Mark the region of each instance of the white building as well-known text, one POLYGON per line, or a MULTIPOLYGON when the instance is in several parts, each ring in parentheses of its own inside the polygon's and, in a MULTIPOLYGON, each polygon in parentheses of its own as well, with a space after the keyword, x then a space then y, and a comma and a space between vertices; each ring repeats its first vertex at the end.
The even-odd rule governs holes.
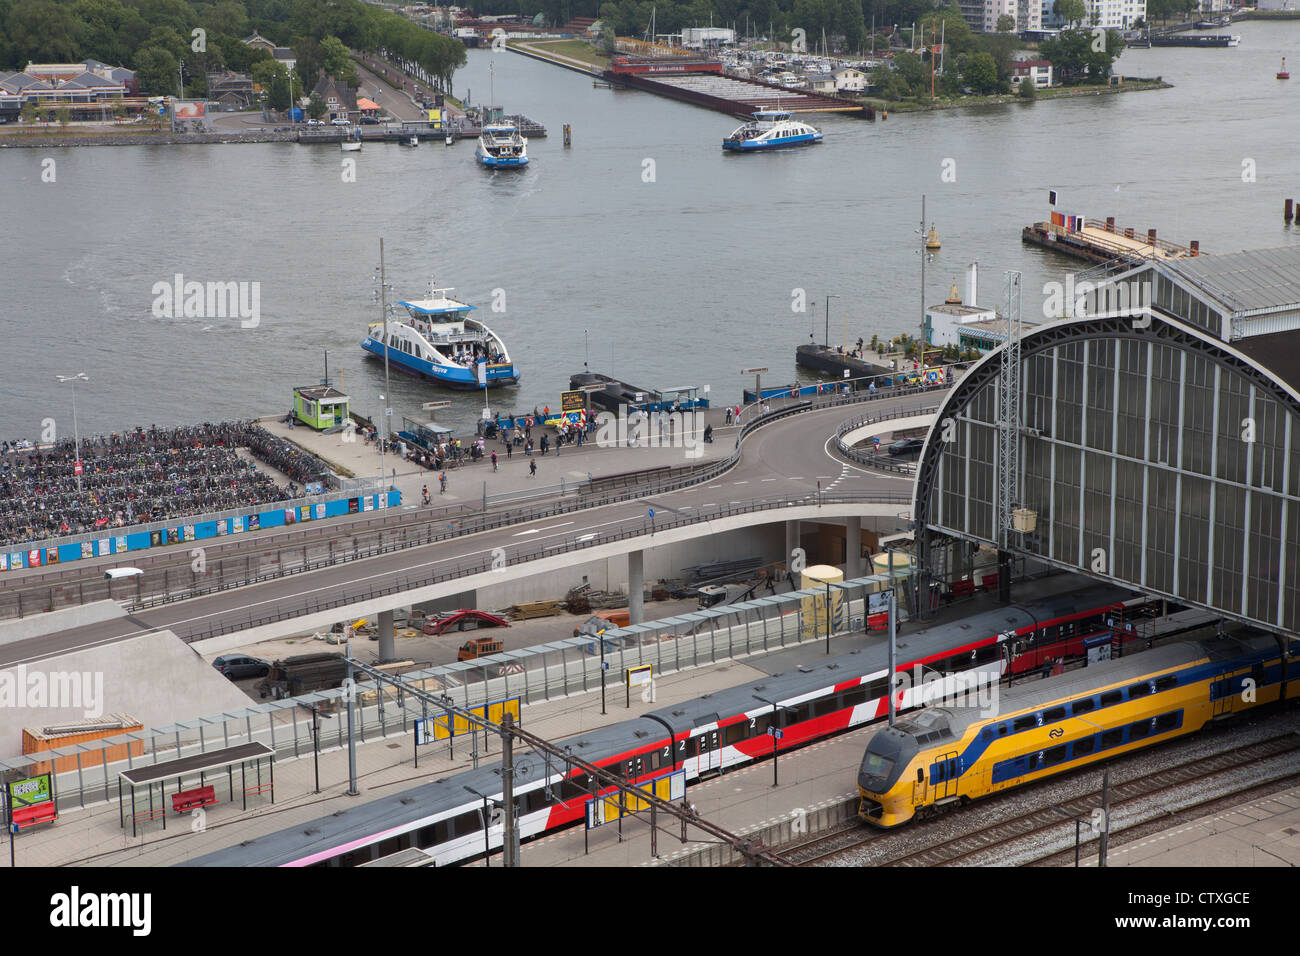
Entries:
POLYGON ((840 92, 861 92, 865 90, 869 81, 869 75, 862 70, 854 68, 845 68, 833 73, 834 89, 840 92))
MULTIPOLYGON (((927 342, 938 347, 955 346, 962 350, 973 349, 980 352, 988 352, 1001 346, 1006 341, 1005 322, 993 307, 980 307, 975 304, 977 289, 977 265, 973 263, 967 269, 967 303, 964 303, 955 283, 946 301, 942 304, 926 307, 926 321, 929 332, 927 342)), ((1021 320, 1026 332, 1034 323, 1021 320)))
POLYGON ((1146 19, 1146 0, 1085 0, 1087 17, 1083 26, 1093 26, 1093 16, 1098 17, 1095 26, 1104 29, 1124 30, 1131 28, 1138 19, 1146 19))
POLYGON ((689 48, 696 49, 734 44, 736 35, 734 29, 714 27, 699 27, 695 28, 682 28, 682 45, 689 48))
POLYGON ((992 33, 997 32, 997 22, 1003 16, 1010 16, 1015 23, 1014 32, 1040 29, 1042 24, 1042 0, 959 0, 959 7, 973 32, 992 33))
POLYGON ((1300 0, 1257 0, 1256 6, 1259 11, 1295 11, 1300 9, 1300 0))
POLYGON ((1049 60, 1021 60, 1011 63, 1011 79, 1013 86, 1018 85, 1023 78, 1028 77, 1033 81, 1036 88, 1046 88, 1051 86, 1053 79, 1052 66, 1049 60))

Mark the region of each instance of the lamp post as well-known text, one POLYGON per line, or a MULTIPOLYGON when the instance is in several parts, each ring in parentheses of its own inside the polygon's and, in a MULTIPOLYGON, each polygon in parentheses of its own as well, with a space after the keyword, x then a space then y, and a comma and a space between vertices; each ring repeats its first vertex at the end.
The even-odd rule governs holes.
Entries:
POLYGON ((773 768, 774 774, 772 787, 776 788, 779 784, 778 765, 779 744, 784 734, 780 726, 781 716, 785 710, 790 709, 787 705, 780 704, 754 693, 753 698, 773 708, 773 723, 769 727, 768 733, 773 739, 773 768))
POLYGON ((1077 869, 1079 865, 1081 822, 1080 818, 1054 805, 1049 805, 1051 809, 1061 815, 1074 820, 1076 826, 1075 853, 1074 865, 1077 869))
POLYGON ((315 782, 315 793, 320 794, 319 757, 319 735, 318 720, 319 712, 317 704, 299 702, 299 706, 309 710, 312 715, 312 727, 315 782))
POLYGON ((825 324, 824 347, 829 349, 829 301, 833 298, 841 298, 836 294, 827 294, 825 305, 826 315, 825 324))
POLYGON ((81 475, 82 465, 79 450, 79 434, 76 409, 75 386, 78 380, 89 382, 88 376, 84 372, 80 372, 75 375, 67 376, 60 375, 55 377, 61 383, 71 382, 73 394, 74 440, 74 453, 75 459, 74 470, 76 474, 78 494, 82 492, 82 480, 81 475))
POLYGON ((501 805, 495 800, 491 800, 485 795, 467 785, 463 785, 465 790, 482 799, 484 805, 480 811, 484 834, 485 856, 484 860, 485 868, 490 868, 490 846, 488 806, 490 801, 495 806, 501 805))
MULTIPOLYGON (((388 324, 388 311, 386 299, 387 284, 384 263, 384 240, 380 238, 379 297, 383 325, 385 381, 385 394, 380 396, 384 404, 382 410, 383 414, 384 428, 381 433, 381 494, 384 494, 383 482, 386 478, 384 453, 390 436, 390 426, 391 410, 388 405, 391 388, 389 368, 389 354, 390 346, 388 324)), ((384 507, 387 505, 387 497, 385 493, 384 507)))

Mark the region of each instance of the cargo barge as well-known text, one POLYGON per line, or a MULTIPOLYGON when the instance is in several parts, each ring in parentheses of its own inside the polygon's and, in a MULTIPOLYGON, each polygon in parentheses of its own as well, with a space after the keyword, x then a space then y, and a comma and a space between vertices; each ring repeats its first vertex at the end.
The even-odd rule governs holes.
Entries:
POLYGON ((849 372, 848 378, 855 379, 892 374, 892 370, 844 353, 838 349, 815 344, 807 344, 796 347, 796 364, 801 367, 832 375, 838 381, 845 378, 845 371, 849 372))

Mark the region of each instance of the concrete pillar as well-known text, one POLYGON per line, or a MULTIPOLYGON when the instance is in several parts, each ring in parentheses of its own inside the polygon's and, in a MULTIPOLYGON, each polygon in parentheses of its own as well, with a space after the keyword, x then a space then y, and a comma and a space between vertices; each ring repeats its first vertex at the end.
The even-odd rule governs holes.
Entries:
POLYGON ((628 601, 630 624, 643 624, 644 560, 644 554, 642 550, 635 550, 628 553, 628 601))
POLYGON ((862 576, 861 541, 861 517, 856 516, 846 519, 846 544, 845 567, 845 579, 851 579, 862 576))
POLYGON ((392 610, 380 612, 378 619, 379 660, 383 662, 388 662, 396 660, 394 624, 394 614, 392 610))
POLYGON ((799 520, 787 520, 785 527, 785 560, 788 566, 793 559, 794 550, 800 546, 801 529, 799 520))

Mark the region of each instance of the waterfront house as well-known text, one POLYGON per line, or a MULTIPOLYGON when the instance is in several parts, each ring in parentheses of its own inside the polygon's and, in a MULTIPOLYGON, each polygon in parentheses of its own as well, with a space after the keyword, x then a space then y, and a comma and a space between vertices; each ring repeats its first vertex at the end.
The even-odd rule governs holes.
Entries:
POLYGON ((358 113, 357 96, 356 91, 343 82, 327 75, 322 71, 311 95, 317 95, 325 105, 328 112, 328 121, 339 119, 355 119, 358 113))
POLYGON ((1046 88, 1052 86, 1053 74, 1053 69, 1049 60, 1022 60, 1011 63, 1011 78, 1013 86, 1019 84, 1026 76, 1032 80, 1036 88, 1046 88))
POLYGON ((253 81, 247 76, 227 70, 222 72, 216 72, 207 74, 208 99, 216 108, 226 111, 242 111, 251 109, 254 101, 253 81))
POLYGON ((839 70, 833 74, 834 86, 835 91, 844 92, 861 92, 865 90, 869 82, 869 74, 863 70, 851 67, 839 70))

